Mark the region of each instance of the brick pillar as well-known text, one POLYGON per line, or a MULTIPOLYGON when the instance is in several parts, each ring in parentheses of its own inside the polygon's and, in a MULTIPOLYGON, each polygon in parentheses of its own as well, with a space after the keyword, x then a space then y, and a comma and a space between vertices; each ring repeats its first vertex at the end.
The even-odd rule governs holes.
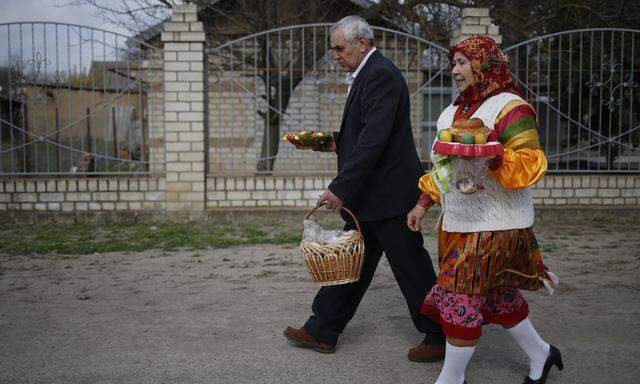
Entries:
POLYGON ((187 213, 194 217, 204 213, 205 207, 204 107, 203 48, 205 37, 202 23, 197 21, 197 6, 193 4, 177 5, 172 8, 171 22, 165 22, 162 37, 164 44, 165 116, 166 138, 166 210, 178 213, 187 213))
POLYGON ((502 37, 499 31, 499 27, 493 24, 489 15, 489 8, 464 8, 462 12, 462 19, 460 27, 454 31, 453 36, 450 42, 451 46, 457 44, 458 42, 474 35, 486 35, 494 39, 498 44, 502 44, 502 37))

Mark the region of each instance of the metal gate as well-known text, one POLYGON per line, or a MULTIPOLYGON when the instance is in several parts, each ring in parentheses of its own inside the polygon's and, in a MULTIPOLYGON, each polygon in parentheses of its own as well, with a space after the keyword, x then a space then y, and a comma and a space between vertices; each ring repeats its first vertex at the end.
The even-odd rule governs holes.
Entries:
POLYGON ((504 50, 511 57, 510 68, 529 101, 537 111, 541 143, 547 155, 551 172, 634 172, 640 172, 640 103, 638 81, 640 56, 636 46, 640 39, 640 31, 624 29, 585 29, 568 31, 546 35, 514 45, 504 50))
MULTIPOLYGON (((208 96, 207 172, 215 174, 299 173, 323 173, 335 171, 334 158, 323 154, 301 152, 277 143, 283 133, 304 130, 334 130, 338 128, 346 92, 343 76, 327 56, 330 24, 312 24, 275 29, 242 38, 207 50, 208 96)), ((549 172, 640 172, 640 106, 638 102, 638 51, 635 47, 639 31, 622 29, 585 29, 551 34, 535 38, 503 49, 510 57, 510 70, 537 112, 541 142, 549 160, 549 172)), ((400 68, 410 88, 412 101, 412 120, 419 153, 425 163, 429 161, 429 151, 435 132, 435 120, 457 93, 452 82, 445 48, 431 42, 397 31, 374 27, 378 48, 400 68)))
POLYGON ((0 23, 0 175, 143 174, 162 171, 164 166, 163 117, 162 51, 144 42, 116 33, 78 25, 44 22, 0 23))
MULTIPOLYGON (((206 142, 207 172, 214 174, 253 174, 257 173, 304 174, 335 172, 335 156, 295 150, 289 145, 280 145, 282 135, 294 131, 308 130, 325 131, 339 129, 347 89, 344 76, 329 57, 329 23, 322 23, 279 28, 244 37, 207 50, 205 70, 208 114, 206 142)), ((419 152, 426 159, 435 130, 435 121, 442 108, 450 103, 452 96, 452 84, 448 69, 447 49, 428 41, 405 33, 384 28, 374 27, 377 48, 397 65, 408 83, 411 95, 412 121, 419 152)))

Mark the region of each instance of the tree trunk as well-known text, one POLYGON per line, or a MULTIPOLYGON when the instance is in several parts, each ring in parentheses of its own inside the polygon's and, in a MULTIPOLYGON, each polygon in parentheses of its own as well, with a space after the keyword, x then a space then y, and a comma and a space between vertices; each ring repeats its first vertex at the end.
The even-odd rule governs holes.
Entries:
POLYGON ((263 134, 260 157, 257 166, 258 173, 272 173, 278 152, 281 138, 280 131, 280 126, 283 116, 287 109, 292 95, 290 89, 295 89, 302 79, 302 75, 296 75, 293 79, 292 85, 290 86, 291 79, 281 80, 282 93, 280 94, 277 88, 273 96, 267 98, 271 111, 267 120, 267 113, 263 112, 261 114, 265 121, 265 126, 263 134), (280 111, 281 115, 275 111, 280 111), (278 104, 281 100, 281 105, 278 104))
POLYGON ((277 117, 269 119, 271 121, 265 121, 265 128, 263 132, 263 137, 260 157, 257 166, 257 171, 260 173, 271 173, 273 170, 279 147, 280 131, 280 119, 277 117))

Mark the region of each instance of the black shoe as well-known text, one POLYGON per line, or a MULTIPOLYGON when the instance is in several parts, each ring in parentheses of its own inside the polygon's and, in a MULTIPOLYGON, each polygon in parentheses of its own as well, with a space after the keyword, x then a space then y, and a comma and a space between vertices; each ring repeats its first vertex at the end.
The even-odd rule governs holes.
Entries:
POLYGON ((532 379, 527 376, 524 380, 523 384, 545 384, 551 368, 555 365, 560 371, 564 369, 564 366, 562 361, 562 357, 560 352, 557 348, 550 344, 550 350, 544 366, 542 375, 539 379, 535 380, 532 379))

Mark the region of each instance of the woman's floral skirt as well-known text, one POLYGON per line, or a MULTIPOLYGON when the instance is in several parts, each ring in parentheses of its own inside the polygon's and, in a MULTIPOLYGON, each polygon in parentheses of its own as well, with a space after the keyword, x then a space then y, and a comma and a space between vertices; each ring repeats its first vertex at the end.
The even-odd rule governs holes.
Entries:
POLYGON ((486 324, 493 324, 508 325, 518 323, 528 317, 528 304, 518 289, 513 287, 497 287, 492 289, 485 295, 467 295, 446 291, 436 283, 427 296, 421 309, 421 313, 427 316, 437 323, 441 324, 446 335, 455 338, 471 340, 479 338, 481 334, 481 325, 486 324))

